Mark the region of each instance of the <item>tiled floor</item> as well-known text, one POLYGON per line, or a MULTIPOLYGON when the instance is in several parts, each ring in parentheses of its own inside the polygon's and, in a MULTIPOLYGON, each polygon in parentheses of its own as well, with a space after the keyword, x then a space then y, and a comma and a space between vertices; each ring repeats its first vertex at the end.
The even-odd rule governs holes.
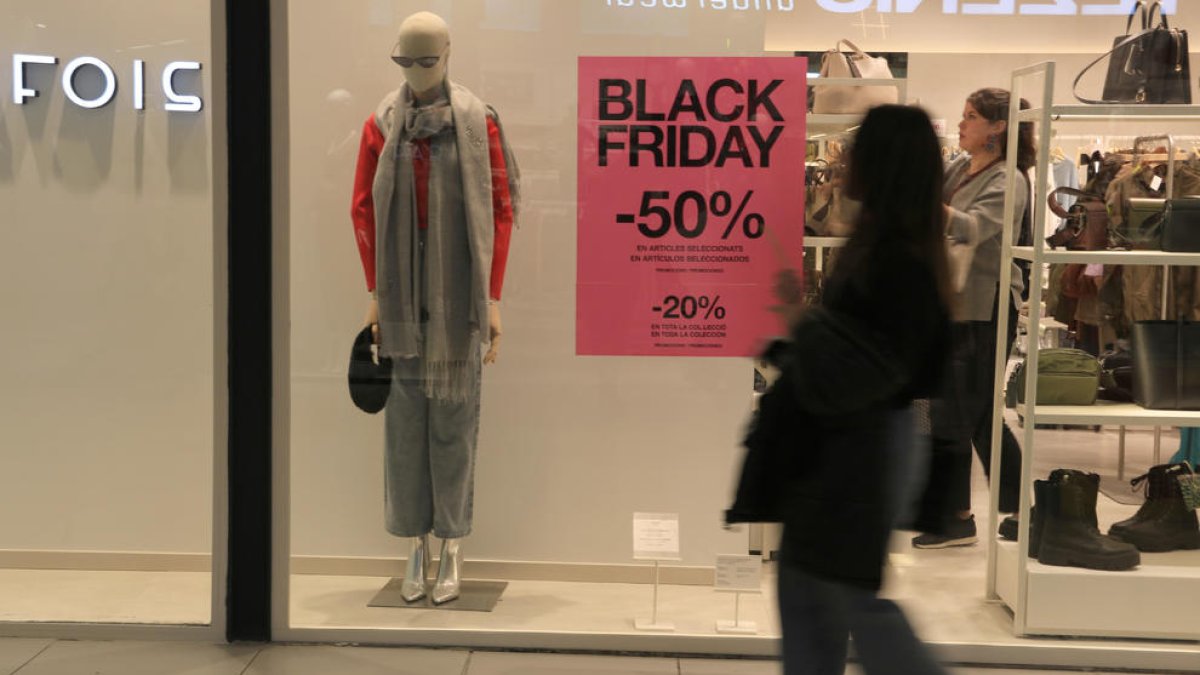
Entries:
MULTIPOLYGON (((547 654, 388 648, 272 645, 213 645, 190 642, 96 642, 10 639, 0 638, 0 675, 780 675, 779 663, 769 661, 656 658, 562 654, 547 654)), ((1049 671, 961 668, 949 671, 957 675, 1050 675, 1069 671, 1049 671)), ((847 675, 861 675, 861 671, 852 665, 847 675)))

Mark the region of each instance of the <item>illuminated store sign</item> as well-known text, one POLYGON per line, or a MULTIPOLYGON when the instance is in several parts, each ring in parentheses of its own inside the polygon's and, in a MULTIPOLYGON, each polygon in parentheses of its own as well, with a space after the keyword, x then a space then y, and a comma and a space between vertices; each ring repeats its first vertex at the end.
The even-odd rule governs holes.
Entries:
MULTIPOLYGON (((609 7, 630 7, 684 9, 690 6, 702 9, 745 11, 769 11, 794 12, 797 4, 819 8, 836 13, 855 13, 873 10, 879 13, 913 13, 923 6, 940 6, 943 14, 986 15, 1076 16, 1127 15, 1133 11, 1136 0, 605 0, 609 7)), ((1162 0, 1163 13, 1174 14, 1178 0, 1162 0)))
MULTIPOLYGON (((69 100, 77 106, 88 109, 100 108, 110 103, 115 98, 118 87, 118 78, 112 67, 101 59, 88 56, 80 56, 67 63, 61 73, 61 88, 69 100), (103 90, 89 98, 80 94, 76 85, 76 76, 86 68, 97 72, 103 84, 103 90)), ((174 61, 167 64, 161 74, 161 84, 166 100, 164 107, 167 111, 180 112, 200 112, 203 106, 202 99, 196 95, 178 93, 175 87, 175 75, 181 71, 200 71, 201 63, 193 61, 174 61)), ((35 67, 56 65, 59 60, 56 56, 33 54, 14 54, 12 62, 12 101, 18 105, 24 105, 28 100, 39 96, 40 92, 28 85, 29 70, 35 67)), ((132 66, 132 100, 135 110, 145 110, 145 81, 146 65, 143 60, 134 60, 132 66)))

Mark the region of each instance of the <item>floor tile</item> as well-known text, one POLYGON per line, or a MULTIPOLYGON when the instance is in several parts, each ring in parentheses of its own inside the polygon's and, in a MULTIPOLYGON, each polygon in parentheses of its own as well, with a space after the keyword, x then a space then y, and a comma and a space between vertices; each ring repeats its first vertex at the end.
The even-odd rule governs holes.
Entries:
POLYGON ((0 675, 9 675, 25 664, 49 646, 54 640, 44 639, 0 638, 0 675))
POLYGON ((190 642, 144 642, 56 641, 29 664, 17 672, 21 675, 240 675, 261 647, 257 645, 218 645, 190 642))
POLYGON ((469 653, 464 650, 444 650, 354 647, 298 646, 269 646, 264 648, 248 669, 245 675, 462 675, 469 653))
POLYGON ((680 675, 782 675, 782 664, 778 661, 750 660, 730 660, 692 659, 684 658, 679 660, 680 668, 680 675))
POLYGON ((611 656, 474 652, 466 675, 678 675, 677 660, 672 658, 642 658, 611 656))

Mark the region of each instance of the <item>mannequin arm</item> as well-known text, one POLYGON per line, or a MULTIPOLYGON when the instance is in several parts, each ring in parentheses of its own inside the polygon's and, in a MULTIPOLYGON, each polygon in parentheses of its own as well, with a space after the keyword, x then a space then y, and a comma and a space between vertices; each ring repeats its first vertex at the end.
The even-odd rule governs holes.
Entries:
POLYGON ((372 115, 363 126, 354 182, 351 212, 351 218, 367 284, 368 291, 373 291, 375 286, 375 212, 372 195, 373 183, 378 162, 384 143, 384 138, 372 115))
POLYGON ((369 303, 364 320, 364 325, 372 326, 373 343, 379 344, 379 318, 378 302, 376 298, 372 297, 369 303))
POLYGON ((498 301, 501 297, 514 218, 511 197, 509 190, 508 173, 504 158, 499 127, 492 118, 487 118, 490 163, 491 167, 493 204, 494 238, 492 265, 490 272, 490 298, 498 301))
POLYGON ((489 327, 489 339, 490 343, 489 348, 483 359, 483 364, 491 364, 495 362, 498 356, 500 339, 502 335, 502 328, 500 308, 498 303, 492 302, 488 305, 489 327))

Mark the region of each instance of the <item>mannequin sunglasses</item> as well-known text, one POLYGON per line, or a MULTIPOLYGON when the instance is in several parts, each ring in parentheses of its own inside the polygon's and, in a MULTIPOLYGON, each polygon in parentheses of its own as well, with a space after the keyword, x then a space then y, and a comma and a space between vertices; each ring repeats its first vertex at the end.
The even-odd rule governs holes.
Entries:
POLYGON ((398 65, 404 68, 410 68, 415 64, 427 69, 432 68, 436 66, 449 47, 449 43, 443 48, 442 52, 435 56, 412 57, 402 56, 399 53, 400 45, 397 43, 391 55, 391 59, 398 65))

